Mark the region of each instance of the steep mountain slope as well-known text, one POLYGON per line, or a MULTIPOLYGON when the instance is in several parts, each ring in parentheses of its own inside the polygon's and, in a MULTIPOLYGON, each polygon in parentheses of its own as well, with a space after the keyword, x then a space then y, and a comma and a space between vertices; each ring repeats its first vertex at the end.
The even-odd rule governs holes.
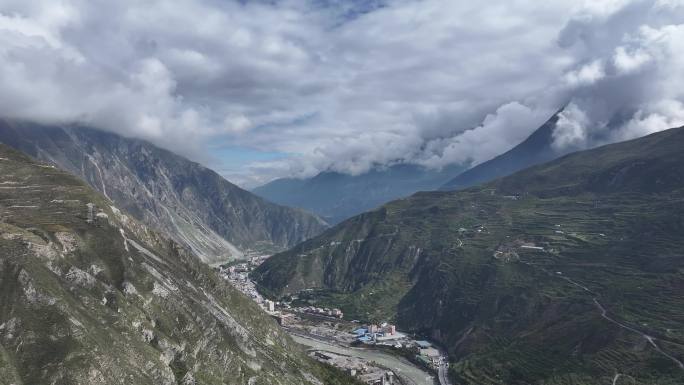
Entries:
POLYGON ((307 359, 279 329, 275 323, 252 302, 225 283, 187 251, 128 217, 76 178, 47 164, 42 164, 0 144, 0 374, 0 384, 301 384, 344 383, 345 379, 307 359))
POLYGON ((41 160, 48 161, 86 181, 131 215, 188 247, 206 263, 215 263, 239 256, 246 250, 281 250, 319 233, 327 226, 323 221, 303 211, 272 204, 230 183, 214 172, 200 165, 143 141, 125 138, 109 133, 86 128, 46 126, 0 120, 0 141, 41 160))
POLYGON ((635 140, 577 153, 517 173, 484 185, 456 192, 425 192, 397 201, 344 222, 320 235, 268 260, 254 274, 263 289, 277 296, 314 288, 299 295, 316 303, 340 305, 350 316, 368 319, 395 318, 401 327, 430 335, 447 346, 455 362, 450 371, 458 384, 607 384, 620 374, 618 383, 679 384, 684 378, 684 151, 684 128, 677 128, 635 140))
POLYGON ((465 171, 443 185, 439 189, 447 191, 458 190, 490 181, 500 177, 506 176, 528 167, 555 159, 570 151, 560 151, 552 147, 553 137, 553 131, 559 118, 560 111, 534 132, 524 141, 505 153, 465 171))
POLYGON ((464 169, 460 166, 449 166, 441 170, 430 170, 414 165, 402 164, 379 170, 372 170, 364 174, 355 176, 334 172, 323 172, 312 178, 304 179, 285 178, 276 180, 253 190, 254 193, 276 203, 306 209, 319 215, 332 225, 352 216, 374 208, 389 201, 410 195, 418 191, 434 190, 464 169))

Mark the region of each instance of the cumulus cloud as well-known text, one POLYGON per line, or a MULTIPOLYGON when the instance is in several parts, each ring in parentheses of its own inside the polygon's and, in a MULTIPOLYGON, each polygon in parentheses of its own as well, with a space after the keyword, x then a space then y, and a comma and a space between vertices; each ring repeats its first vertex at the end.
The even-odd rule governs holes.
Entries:
POLYGON ((564 150, 568 148, 575 148, 580 149, 587 146, 592 123, 584 112, 576 104, 572 103, 567 106, 559 113, 559 117, 552 135, 553 141, 552 146, 559 150, 564 150))
MULTIPOLYGON (((568 84, 572 86, 590 85, 595 83, 606 76, 604 66, 601 60, 596 60, 577 69, 569 72, 565 75, 565 79, 568 84)), ((630 59, 623 59, 624 62, 630 59)))
POLYGON ((634 71, 637 71, 652 60, 652 57, 642 48, 633 49, 630 53, 625 47, 621 46, 616 48, 613 62, 619 74, 627 74, 634 71))
MULTIPOLYGON (((568 49, 582 50, 584 58, 591 58, 594 63, 603 63, 603 71, 588 71, 588 74, 601 74, 601 76, 585 76, 593 79, 588 82, 571 82, 570 93, 572 102, 562 114, 554 136, 556 148, 584 148, 621 140, 631 139, 665 129, 684 125, 682 110, 684 75, 678 70, 684 63, 680 53, 684 47, 684 3, 676 1, 631 2, 601 18, 600 22, 585 21, 580 25, 571 23, 575 36, 581 36, 567 45, 568 49), (620 32, 611 37, 612 30, 620 32)), ((583 72, 585 65, 578 71, 568 73, 572 75, 583 72)))
POLYGON ((535 109, 517 102, 511 102, 497 108, 495 112, 486 115, 480 125, 455 136, 436 140, 428 141, 426 148, 421 155, 429 154, 429 158, 419 158, 418 163, 431 168, 440 167, 453 163, 466 164, 477 164, 497 156, 505 149, 524 140, 529 133, 531 128, 535 128, 552 114, 551 110, 543 108, 535 109))
POLYGON ((682 64, 684 5, 678 0, 604 0, 570 1, 494 0, 485 4, 439 0, 376 0, 372 1, 304 0, 255 1, 219 0, 138 1, 70 0, 0 0, 0 115, 52 123, 78 122, 149 140, 224 171, 230 178, 252 184, 279 176, 309 176, 326 169, 358 174, 373 168, 404 162, 439 168, 451 163, 476 164, 507 150, 527 136, 567 102, 553 146, 579 148, 637 136, 682 123, 682 64), (283 157, 237 169, 206 155, 208 147, 218 153, 223 145, 246 147, 258 151, 288 154, 283 157))

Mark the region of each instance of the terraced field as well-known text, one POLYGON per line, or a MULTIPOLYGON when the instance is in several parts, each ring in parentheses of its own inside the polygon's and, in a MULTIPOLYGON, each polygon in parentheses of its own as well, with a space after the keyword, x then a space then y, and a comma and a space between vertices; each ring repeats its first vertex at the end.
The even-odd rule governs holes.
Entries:
POLYGON ((267 261, 255 274, 264 289, 279 297, 312 288, 311 302, 341 306, 352 318, 395 318, 403 328, 426 334, 448 347, 453 360, 451 374, 457 384, 609 384, 619 375, 615 383, 660 384, 684 384, 684 232, 684 128, 678 128, 633 141, 571 155, 482 186, 458 192, 423 192, 349 220, 321 235, 267 261))

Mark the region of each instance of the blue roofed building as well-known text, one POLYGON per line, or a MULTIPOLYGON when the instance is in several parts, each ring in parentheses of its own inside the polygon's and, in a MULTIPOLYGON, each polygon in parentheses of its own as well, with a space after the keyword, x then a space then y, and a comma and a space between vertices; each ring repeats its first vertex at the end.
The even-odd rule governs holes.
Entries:
POLYGON ((367 343, 372 341, 373 340, 370 336, 366 335, 359 337, 356 339, 360 342, 367 343))

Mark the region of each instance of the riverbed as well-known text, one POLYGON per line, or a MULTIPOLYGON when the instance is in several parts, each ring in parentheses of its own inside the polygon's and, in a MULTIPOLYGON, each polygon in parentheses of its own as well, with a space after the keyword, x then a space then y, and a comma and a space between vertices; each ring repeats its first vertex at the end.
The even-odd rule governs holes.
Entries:
POLYGON ((298 343, 313 349, 329 351, 335 353, 356 357, 370 361, 374 361, 380 365, 388 368, 394 371, 395 373, 407 378, 415 383, 415 385, 435 385, 434 377, 431 374, 402 358, 386 353, 374 350, 357 348, 346 347, 329 343, 319 340, 298 335, 290 335, 298 343))

